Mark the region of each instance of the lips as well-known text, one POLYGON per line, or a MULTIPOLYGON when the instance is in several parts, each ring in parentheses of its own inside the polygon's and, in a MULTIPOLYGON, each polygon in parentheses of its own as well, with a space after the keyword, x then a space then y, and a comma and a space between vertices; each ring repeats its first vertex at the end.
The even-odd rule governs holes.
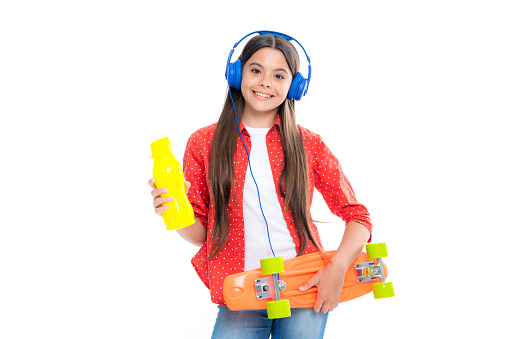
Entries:
POLYGON ((255 96, 256 97, 260 99, 269 99, 275 96, 273 95, 261 92, 253 91, 252 91, 255 96))

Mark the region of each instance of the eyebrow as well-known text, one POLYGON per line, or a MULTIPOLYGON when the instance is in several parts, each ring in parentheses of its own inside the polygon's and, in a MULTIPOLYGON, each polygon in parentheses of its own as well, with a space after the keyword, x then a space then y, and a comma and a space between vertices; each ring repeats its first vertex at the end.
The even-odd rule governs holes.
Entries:
MULTIPOLYGON (((285 69, 283 68, 278 68, 274 70, 275 72, 282 71, 288 74, 290 73, 285 69)), ((260 64, 255 62, 254 62, 249 65, 250 66, 251 66, 255 65, 263 69, 265 68, 260 64)))

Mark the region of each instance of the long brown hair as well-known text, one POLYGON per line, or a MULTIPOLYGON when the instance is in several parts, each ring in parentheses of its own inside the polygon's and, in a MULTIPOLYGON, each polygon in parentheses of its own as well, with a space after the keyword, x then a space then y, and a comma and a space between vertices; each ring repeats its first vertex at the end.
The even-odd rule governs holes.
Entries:
MULTIPOLYGON (((278 109, 281 125, 281 135, 284 158, 284 163, 279 182, 279 190, 285 201, 285 209, 289 209, 294 220, 300 244, 298 254, 302 255, 310 239, 317 249, 323 251, 313 236, 310 226, 308 187, 308 163, 302 139, 296 121, 294 100, 285 99, 278 109)), ((212 199, 215 216, 214 226, 212 234, 212 248, 206 260, 210 260, 218 256, 228 240, 229 230, 228 207, 231 191, 235 195, 235 182, 234 157, 239 137, 234 109, 228 90, 223 108, 212 139, 209 172, 210 187, 212 192, 212 199)), ((239 57, 243 66, 257 50, 267 47, 281 51, 284 55, 293 77, 297 74, 300 64, 298 53, 292 44, 282 37, 270 35, 258 35, 249 40, 239 57)), ((243 118, 244 99, 240 90, 230 88, 239 121, 243 118)))

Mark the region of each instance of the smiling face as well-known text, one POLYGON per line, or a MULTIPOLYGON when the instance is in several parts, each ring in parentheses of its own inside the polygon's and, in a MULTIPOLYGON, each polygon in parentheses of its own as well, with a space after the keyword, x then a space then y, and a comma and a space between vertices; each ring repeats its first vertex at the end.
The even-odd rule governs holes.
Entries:
MULTIPOLYGON (((261 119, 269 121, 271 117, 273 123, 278 108, 285 99, 291 85, 292 79, 292 74, 283 53, 276 49, 265 47, 256 52, 247 60, 243 66, 242 74, 241 91, 245 100, 243 116, 244 123, 255 120, 261 119)), ((255 127, 252 122, 250 126, 255 127)))

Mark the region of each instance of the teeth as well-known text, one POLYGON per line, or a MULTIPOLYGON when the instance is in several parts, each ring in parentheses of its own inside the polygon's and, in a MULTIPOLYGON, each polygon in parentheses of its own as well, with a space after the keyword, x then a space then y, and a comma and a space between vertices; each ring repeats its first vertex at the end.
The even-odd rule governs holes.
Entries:
POLYGON ((263 94, 264 93, 255 92, 255 94, 262 97, 269 98, 271 97, 271 95, 263 94))

